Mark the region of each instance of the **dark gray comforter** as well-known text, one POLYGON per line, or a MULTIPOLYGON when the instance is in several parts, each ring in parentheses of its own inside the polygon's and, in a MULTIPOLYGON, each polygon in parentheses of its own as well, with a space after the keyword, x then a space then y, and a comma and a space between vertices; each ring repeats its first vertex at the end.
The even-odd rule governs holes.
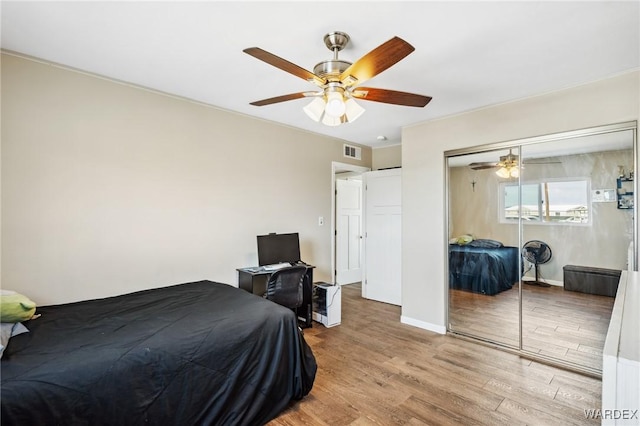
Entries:
POLYGON ((102 299, 37 308, 42 317, 24 323, 31 332, 11 338, 1 362, 1 420, 3 425, 198 425, 202 424, 255 425, 266 423, 284 409, 293 400, 302 399, 312 388, 317 366, 314 357, 299 330, 293 311, 231 286, 207 281, 201 281, 102 299))

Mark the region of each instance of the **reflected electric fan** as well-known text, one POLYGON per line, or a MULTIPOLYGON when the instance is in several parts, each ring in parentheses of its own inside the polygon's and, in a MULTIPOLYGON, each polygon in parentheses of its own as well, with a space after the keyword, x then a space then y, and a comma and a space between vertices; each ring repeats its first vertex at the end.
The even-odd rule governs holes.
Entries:
POLYGON ((550 284, 539 280, 539 265, 546 263, 552 258, 552 252, 549 246, 544 242, 537 240, 532 240, 525 243, 522 250, 522 256, 529 262, 534 265, 535 271, 535 281, 523 281, 524 283, 529 284, 537 285, 549 288, 550 284))

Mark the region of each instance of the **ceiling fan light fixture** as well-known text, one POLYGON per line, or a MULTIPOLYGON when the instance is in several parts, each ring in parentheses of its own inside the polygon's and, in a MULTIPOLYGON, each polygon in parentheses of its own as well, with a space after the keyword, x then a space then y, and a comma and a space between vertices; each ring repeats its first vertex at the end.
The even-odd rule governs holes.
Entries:
POLYGON ((322 118, 322 123, 325 125, 334 127, 339 125, 345 122, 344 119, 344 115, 339 117, 335 117, 331 116, 330 115, 325 113, 322 118))
POLYGON ((513 165, 509 166, 504 166, 500 168, 500 169, 496 171, 496 175, 497 175, 502 178, 518 178, 519 176, 519 169, 517 165, 513 165))
POLYGON ((359 118, 365 111, 365 108, 362 107, 351 98, 349 98, 345 103, 345 114, 348 122, 352 122, 359 118))
POLYGON ((338 118, 344 115, 346 110, 346 106, 343 97, 342 93, 335 91, 329 91, 326 96, 327 100, 326 101, 325 114, 333 117, 338 118))
MULTIPOLYGON (((337 126, 341 124, 354 121, 362 115, 365 111, 365 109, 356 103, 353 99, 349 98, 344 104, 344 113, 338 116, 334 116, 326 112, 328 104, 323 97, 316 97, 307 105, 302 110, 313 120, 317 122, 321 122, 325 125, 330 126, 337 126)), ((329 93, 335 93, 342 97, 341 93, 331 92, 329 93)))
POLYGON ((308 104, 308 105, 303 108, 304 112, 313 120, 317 122, 321 120, 325 110, 325 100, 321 97, 317 97, 308 104))
POLYGON ((518 155, 513 155, 510 148, 509 154, 505 156, 501 156, 498 165, 500 169, 496 171, 496 175, 502 178, 519 178, 518 155))
POLYGON ((508 169, 503 167, 496 171, 496 175, 500 177, 501 178, 508 178, 510 177, 510 173, 508 169))

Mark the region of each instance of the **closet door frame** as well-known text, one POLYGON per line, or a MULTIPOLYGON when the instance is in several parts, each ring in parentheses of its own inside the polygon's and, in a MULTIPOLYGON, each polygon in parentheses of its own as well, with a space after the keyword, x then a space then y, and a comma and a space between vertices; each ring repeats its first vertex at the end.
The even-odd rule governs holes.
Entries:
MULTIPOLYGON (((504 149, 513 149, 521 157, 523 147, 546 142, 559 141, 564 139, 577 138, 621 131, 632 130, 633 138, 633 170, 638 170, 637 121, 625 122, 564 132, 483 145, 446 151, 444 153, 445 186, 444 190, 445 202, 445 234, 443 243, 445 256, 444 262, 445 268, 445 290, 448 295, 445 310, 447 317, 447 333, 487 344, 502 350, 516 353, 523 357, 583 373, 596 377, 601 377, 601 371, 571 363, 567 363, 552 357, 542 355, 527 351, 523 349, 523 327, 522 268, 518 285, 518 326, 519 342, 518 347, 511 346, 469 333, 451 330, 450 310, 449 271, 449 232, 451 228, 450 217, 450 186, 451 180, 449 159, 470 154, 476 154, 504 149)), ((629 269, 638 270, 638 223, 637 219, 632 223, 633 259, 633 265, 629 265, 629 269)), ((523 225, 521 217, 518 221, 518 246, 523 247, 523 225)), ((637 196, 632 210, 633 218, 638 218, 637 196)), ((637 177, 633 183, 633 191, 636 195, 638 191, 637 177)), ((522 205, 522 191, 518 191, 519 205, 522 205)), ((520 176, 517 184, 521 186, 520 176)))

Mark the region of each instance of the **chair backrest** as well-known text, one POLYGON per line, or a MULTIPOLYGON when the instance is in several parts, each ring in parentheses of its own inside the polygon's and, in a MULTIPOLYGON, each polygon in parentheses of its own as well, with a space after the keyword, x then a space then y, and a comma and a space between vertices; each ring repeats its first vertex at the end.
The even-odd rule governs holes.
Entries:
POLYGON ((303 302, 303 283, 308 267, 301 265, 282 268, 273 272, 269 278, 267 285, 266 298, 283 306, 291 308, 296 308, 301 306, 303 302))

